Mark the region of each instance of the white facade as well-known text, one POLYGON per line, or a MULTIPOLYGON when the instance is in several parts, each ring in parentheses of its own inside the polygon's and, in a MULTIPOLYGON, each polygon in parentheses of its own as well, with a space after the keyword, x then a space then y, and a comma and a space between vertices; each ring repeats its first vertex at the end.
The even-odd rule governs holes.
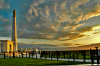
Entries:
POLYGON ((1 52, 13 52, 13 41, 5 40, 1 40, 1 52))

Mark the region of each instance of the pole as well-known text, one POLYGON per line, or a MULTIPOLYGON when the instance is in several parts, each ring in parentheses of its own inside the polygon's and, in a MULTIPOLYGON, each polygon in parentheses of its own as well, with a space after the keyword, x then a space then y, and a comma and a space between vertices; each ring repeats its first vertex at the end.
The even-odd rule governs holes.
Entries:
POLYGON ((33 51, 32 53, 32 59, 33 57, 33 51))
POLYGON ((30 57, 30 51, 29 53, 29 59, 30 57))
POLYGON ((78 54, 79 54, 77 50, 77 60, 78 58, 78 54))
POLYGON ((26 59, 27 57, 27 50, 26 52, 26 59))
POLYGON ((58 59, 58 50, 57 52, 57 61, 58 59))
POLYGON ((13 51, 13 58, 15 58, 15 55, 13 51))
POLYGON ((49 58, 50 56, 50 50, 49 52, 49 58))
POLYGON ((23 52, 22 54, 22 59, 23 57, 23 52))
POLYGON ((40 52, 40 60, 41 58, 41 53, 43 52, 40 52))
POLYGON ((75 51, 73 51, 73 58, 75 62, 75 51))
POLYGON ((5 53, 4 54, 4 58, 6 58, 5 53))
POLYGON ((84 63, 85 61, 86 55, 85 51, 86 52, 85 50, 83 51, 84 55, 83 53, 84 57, 84 63))
POLYGON ((51 61, 52 59, 52 53, 51 55, 51 61))
POLYGON ((91 59, 93 65, 94 62, 92 52, 91 47, 90 49, 91 59))
POLYGON ((98 53, 98 47, 94 47, 96 48, 97 56, 97 64, 99 64, 99 60, 98 53))
POLYGON ((37 51, 36 53, 36 60, 37 58, 37 51))
POLYGON ((46 58, 46 50, 45 52, 45 60, 46 58))
POLYGON ((70 52, 70 60, 71 58, 71 50, 70 52))
POLYGON ((64 52, 64 59, 65 57, 65 50, 64 52))

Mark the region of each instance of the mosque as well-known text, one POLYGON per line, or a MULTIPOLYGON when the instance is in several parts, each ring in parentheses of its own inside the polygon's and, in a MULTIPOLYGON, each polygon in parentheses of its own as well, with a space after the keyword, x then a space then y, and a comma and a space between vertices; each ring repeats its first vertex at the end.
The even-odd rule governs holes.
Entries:
POLYGON ((17 33, 16 24, 16 12, 17 11, 13 10, 13 16, 12 29, 12 41, 8 40, 0 40, 1 41, 0 48, 0 52, 14 52, 12 51, 17 52, 18 50, 17 37, 17 33))

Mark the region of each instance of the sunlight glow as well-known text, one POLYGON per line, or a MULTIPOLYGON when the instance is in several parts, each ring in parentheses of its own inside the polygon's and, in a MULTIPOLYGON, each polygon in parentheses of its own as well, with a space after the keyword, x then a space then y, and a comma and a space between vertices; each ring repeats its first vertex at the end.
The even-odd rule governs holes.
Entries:
POLYGON ((92 30, 96 30, 100 29, 100 26, 97 26, 92 28, 94 29, 92 30))

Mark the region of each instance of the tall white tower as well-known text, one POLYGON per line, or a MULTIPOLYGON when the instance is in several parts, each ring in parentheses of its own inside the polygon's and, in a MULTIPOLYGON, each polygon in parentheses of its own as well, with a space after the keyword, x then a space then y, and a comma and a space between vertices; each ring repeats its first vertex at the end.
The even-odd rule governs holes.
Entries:
POLYGON ((13 10, 13 17, 12 30, 12 35, 13 47, 13 51, 17 51, 18 47, 17 49, 17 35, 16 22, 16 12, 17 11, 13 10))

